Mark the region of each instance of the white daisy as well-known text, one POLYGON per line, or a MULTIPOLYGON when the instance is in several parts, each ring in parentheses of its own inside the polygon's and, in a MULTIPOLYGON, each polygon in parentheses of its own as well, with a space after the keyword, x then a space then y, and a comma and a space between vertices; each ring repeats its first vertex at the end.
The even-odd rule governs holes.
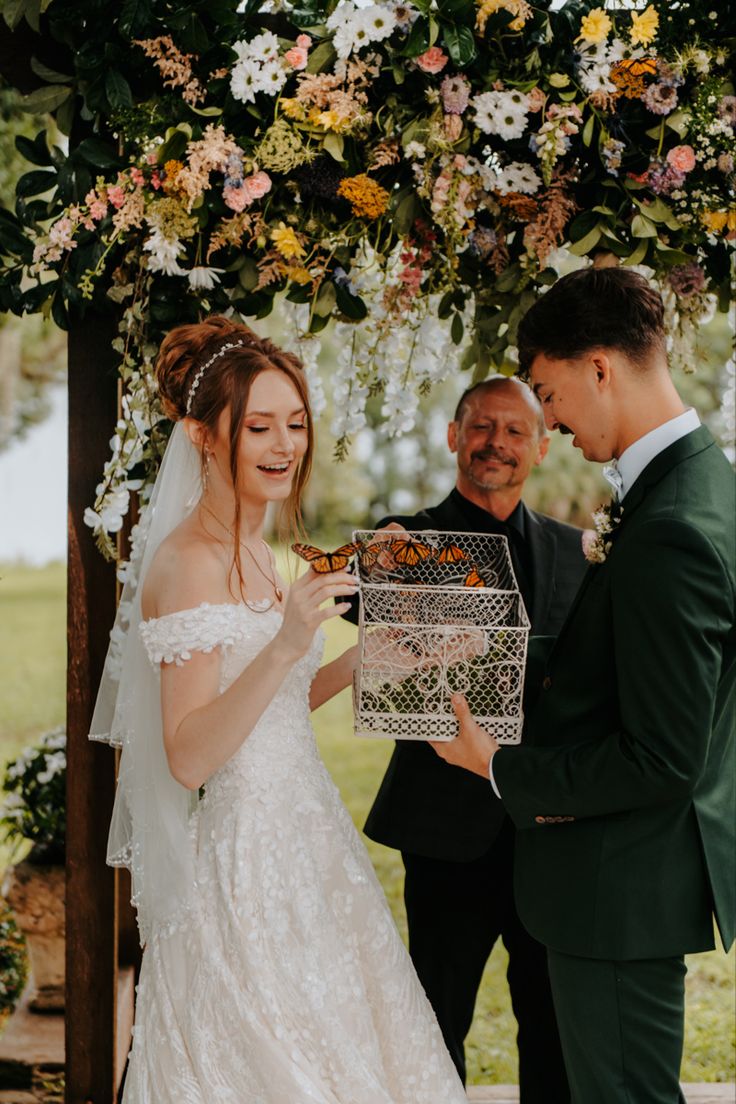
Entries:
POLYGON ((188 281, 191 288, 195 290, 211 290, 220 282, 219 277, 226 270, 203 266, 196 266, 188 272, 188 281))
POLYGON ((234 98, 245 103, 254 102, 256 91, 260 91, 260 67, 257 61, 253 59, 247 59, 237 63, 234 67, 231 76, 231 91, 234 98))
POLYGON ((393 9, 385 5, 374 4, 362 11, 364 23, 369 32, 371 41, 380 41, 390 36, 397 25, 397 20, 393 9))
POLYGON ((250 52, 250 56, 264 62, 278 58, 279 54, 279 44, 277 36, 270 31, 266 31, 256 36, 249 42, 250 52))
POLYGON ((513 162, 503 168, 498 175, 496 183, 496 189, 503 194, 514 192, 525 194, 533 194, 541 187, 542 181, 540 177, 529 164, 518 162, 513 162))
POLYGON ((280 91, 287 79, 288 75, 288 71, 281 63, 279 59, 275 59, 265 63, 261 68, 258 84, 258 90, 273 95, 280 91))

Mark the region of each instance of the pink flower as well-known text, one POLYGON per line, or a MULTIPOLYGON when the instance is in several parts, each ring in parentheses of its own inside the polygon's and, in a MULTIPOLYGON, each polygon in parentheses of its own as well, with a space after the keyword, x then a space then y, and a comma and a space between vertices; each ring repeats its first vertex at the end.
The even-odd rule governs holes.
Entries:
POLYGON ((244 186, 238 187, 228 186, 223 189, 223 198, 227 206, 235 212, 240 213, 252 202, 252 197, 248 188, 244 186))
POLYGON ((100 220, 105 217, 107 210, 107 203, 98 196, 93 188, 85 197, 85 202, 89 209, 89 215, 92 220, 100 220))
POLYGON ((681 173, 689 173, 695 167, 696 161, 694 151, 690 145, 680 145, 671 149, 667 154, 667 162, 681 173))
POLYGON ((302 70, 306 68, 308 59, 307 49, 301 46, 294 46, 287 51, 284 55, 285 60, 293 69, 302 70))
POLYGON ((134 167, 129 170, 130 178, 134 185, 139 187, 144 185, 145 179, 143 172, 138 168, 134 167))
POLYGON ((250 201, 261 198, 271 189, 272 183, 271 179, 264 171, 260 171, 244 179, 243 184, 248 191, 250 196, 250 201))
POLYGON ((434 74, 439 73, 445 66, 448 62, 448 58, 440 47, 432 46, 414 60, 424 72, 434 74))
POLYGON ((300 34, 296 40, 296 46, 308 50, 311 46, 312 42, 310 36, 306 34, 300 34))
POLYGON ((527 99, 530 113, 535 113, 543 108, 546 100, 545 93, 536 85, 531 91, 527 93, 527 99))
POLYGON ((118 210, 125 202, 125 193, 123 188, 117 185, 107 188, 107 196, 108 202, 112 204, 118 210))

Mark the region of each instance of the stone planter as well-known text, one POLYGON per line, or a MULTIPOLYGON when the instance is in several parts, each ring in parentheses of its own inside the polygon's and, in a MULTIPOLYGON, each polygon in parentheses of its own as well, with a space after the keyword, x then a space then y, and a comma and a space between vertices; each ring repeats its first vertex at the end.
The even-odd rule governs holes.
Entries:
POLYGON ((29 1007, 35 1012, 55 1012, 64 1010, 65 954, 65 871, 62 865, 43 865, 25 861, 9 868, 3 888, 3 894, 15 915, 16 922, 26 938, 31 966, 29 1007))

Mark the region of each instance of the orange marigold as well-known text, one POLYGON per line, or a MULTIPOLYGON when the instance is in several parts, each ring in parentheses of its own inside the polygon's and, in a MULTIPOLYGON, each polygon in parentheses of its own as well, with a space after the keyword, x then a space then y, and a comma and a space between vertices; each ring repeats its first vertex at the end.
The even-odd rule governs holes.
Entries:
POLYGON ((357 217, 376 218, 383 214, 386 209, 389 198, 389 193, 368 175, 364 173, 351 177, 344 178, 338 188, 338 193, 350 202, 353 212, 357 217))

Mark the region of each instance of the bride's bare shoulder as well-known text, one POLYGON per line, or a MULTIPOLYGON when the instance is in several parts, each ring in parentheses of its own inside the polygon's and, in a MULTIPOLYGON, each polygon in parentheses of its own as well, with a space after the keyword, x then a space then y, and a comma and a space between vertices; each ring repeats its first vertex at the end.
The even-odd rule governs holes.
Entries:
POLYGON ((227 587, 227 563, 224 549, 190 519, 186 519, 166 537, 157 550, 146 574, 141 599, 143 618, 159 617, 177 610, 194 608, 204 602, 215 603, 229 599, 227 587))

